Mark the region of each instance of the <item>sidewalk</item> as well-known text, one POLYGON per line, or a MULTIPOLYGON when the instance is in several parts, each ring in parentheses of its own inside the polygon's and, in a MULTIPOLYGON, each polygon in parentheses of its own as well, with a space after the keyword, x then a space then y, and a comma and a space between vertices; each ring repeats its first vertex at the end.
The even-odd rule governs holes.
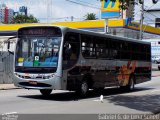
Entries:
POLYGON ((0 90, 5 90, 18 89, 18 87, 15 87, 14 84, 0 84, 0 90))
POLYGON ((159 70, 157 71, 152 71, 152 77, 156 77, 160 76, 160 71, 159 70))

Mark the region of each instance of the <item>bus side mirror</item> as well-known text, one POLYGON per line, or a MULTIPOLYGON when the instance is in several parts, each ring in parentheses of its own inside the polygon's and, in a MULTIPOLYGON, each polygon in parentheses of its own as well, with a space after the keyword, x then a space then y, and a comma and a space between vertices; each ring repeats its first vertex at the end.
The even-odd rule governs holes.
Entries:
POLYGON ((12 37, 8 39, 7 42, 7 48, 9 53, 13 55, 14 55, 14 52, 10 51, 10 41, 11 39, 15 39, 17 37, 12 37))

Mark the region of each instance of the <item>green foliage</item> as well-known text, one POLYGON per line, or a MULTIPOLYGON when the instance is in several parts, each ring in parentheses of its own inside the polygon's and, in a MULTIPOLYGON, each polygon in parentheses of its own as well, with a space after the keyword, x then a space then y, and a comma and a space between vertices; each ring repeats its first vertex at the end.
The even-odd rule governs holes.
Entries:
POLYGON ((120 8, 124 10, 128 9, 128 6, 129 8, 131 4, 135 4, 135 0, 119 0, 121 4, 120 3, 120 8))
POLYGON ((85 16, 85 20, 96 20, 96 14, 92 13, 87 13, 85 16))
MULTIPOLYGON (((135 0, 119 0, 120 4, 119 8, 120 6, 120 10, 121 9, 125 10, 129 8, 127 7, 130 7, 131 4, 135 4, 135 0)), ((110 0, 115 2, 117 0, 110 0)), ((104 0, 99 0, 103 2, 104 0)), ((106 1, 108 0, 105 0, 105 2, 106 1)))
POLYGON ((12 22, 13 23, 37 23, 40 21, 32 15, 27 16, 25 15, 17 14, 19 15, 14 16, 12 22))

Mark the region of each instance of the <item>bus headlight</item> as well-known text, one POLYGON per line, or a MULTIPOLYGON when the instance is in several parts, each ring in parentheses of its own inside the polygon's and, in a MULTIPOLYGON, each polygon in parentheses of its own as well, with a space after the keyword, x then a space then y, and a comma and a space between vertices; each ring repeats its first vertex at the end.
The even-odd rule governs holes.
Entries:
POLYGON ((49 79, 54 77, 54 74, 46 76, 43 76, 43 79, 49 79))
POLYGON ((45 76, 45 79, 49 79, 51 77, 49 76, 45 76))

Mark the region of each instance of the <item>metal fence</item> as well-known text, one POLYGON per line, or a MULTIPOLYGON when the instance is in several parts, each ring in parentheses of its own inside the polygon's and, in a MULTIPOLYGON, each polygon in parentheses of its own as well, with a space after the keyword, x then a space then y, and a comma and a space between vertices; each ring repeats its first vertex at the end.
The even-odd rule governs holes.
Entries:
POLYGON ((0 51, 0 84, 8 84, 13 83, 12 77, 13 73, 13 55, 8 53, 9 52, 4 52, 0 51))

